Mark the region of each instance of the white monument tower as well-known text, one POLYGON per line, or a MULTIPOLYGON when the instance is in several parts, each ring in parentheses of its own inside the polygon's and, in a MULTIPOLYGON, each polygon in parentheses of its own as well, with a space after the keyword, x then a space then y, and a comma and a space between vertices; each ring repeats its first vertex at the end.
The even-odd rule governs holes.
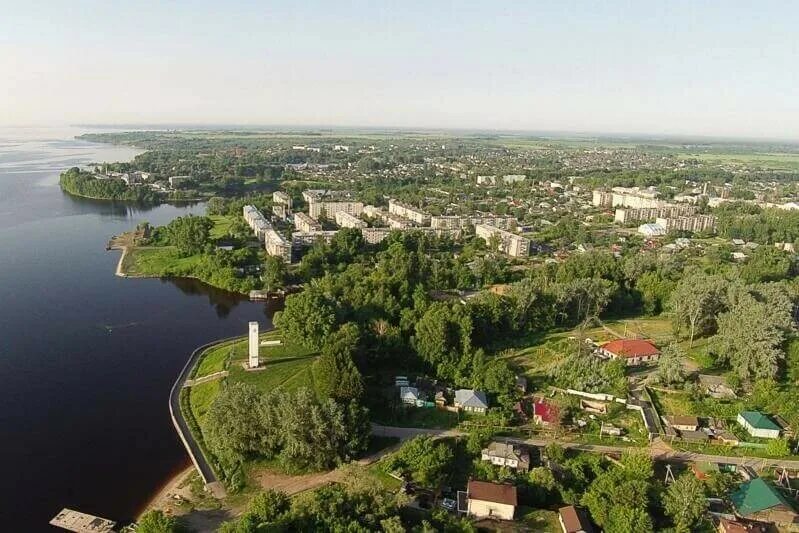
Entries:
POLYGON ((259 323, 254 321, 249 323, 249 368, 257 368, 259 365, 259 323))

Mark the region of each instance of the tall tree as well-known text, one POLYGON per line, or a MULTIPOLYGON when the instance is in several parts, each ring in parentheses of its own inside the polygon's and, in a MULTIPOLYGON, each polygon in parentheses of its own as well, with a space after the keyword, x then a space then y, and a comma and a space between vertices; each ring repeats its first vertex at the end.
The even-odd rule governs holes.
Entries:
POLYGON ((691 532, 693 527, 704 515, 708 507, 703 485, 693 474, 687 472, 678 477, 668 488, 663 500, 666 513, 671 517, 678 532, 691 532))

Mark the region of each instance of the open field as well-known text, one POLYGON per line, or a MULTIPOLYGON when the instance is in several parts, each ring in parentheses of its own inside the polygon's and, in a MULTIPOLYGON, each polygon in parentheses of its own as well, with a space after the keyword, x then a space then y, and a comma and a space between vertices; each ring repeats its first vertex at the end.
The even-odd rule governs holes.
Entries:
POLYGON ((751 166, 761 167, 773 170, 795 170, 799 169, 799 153, 783 153, 777 152, 773 153, 754 152, 750 153, 680 153, 679 156, 683 159, 696 159, 713 163, 745 164, 751 166))
POLYGON ((231 225, 235 222, 235 217, 218 215, 210 215, 209 218, 214 222, 214 226, 210 232, 210 237, 213 239, 219 239, 227 235, 231 225))

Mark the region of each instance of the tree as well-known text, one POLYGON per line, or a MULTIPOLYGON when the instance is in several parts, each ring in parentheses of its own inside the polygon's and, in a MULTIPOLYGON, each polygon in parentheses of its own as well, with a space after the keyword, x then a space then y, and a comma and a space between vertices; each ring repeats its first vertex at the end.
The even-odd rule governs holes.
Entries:
POLYGON ((463 354, 467 354, 471 346, 472 322, 467 310, 462 306, 451 307, 444 303, 433 303, 416 324, 413 345, 421 358, 435 368, 438 375, 443 378, 454 379, 463 354))
POLYGON ((286 266, 282 257, 270 255, 267 254, 263 267, 262 279, 264 283, 264 289, 271 292, 284 286, 286 271, 286 266))
POLYGON ((440 488, 453 465, 454 455, 452 449, 445 442, 437 442, 428 436, 420 436, 407 441, 396 454, 390 457, 386 465, 388 471, 400 470, 409 472, 414 481, 425 487, 432 489, 440 488))
MULTIPOLYGON (((603 527, 610 523, 614 527, 620 527, 618 516, 629 514, 613 508, 620 507, 645 513, 649 503, 650 481, 653 474, 653 465, 652 460, 649 456, 642 453, 627 452, 623 455, 619 465, 614 465, 596 478, 582 498, 583 504, 587 506, 596 522, 603 527)), ((616 529, 616 531, 632 531, 634 530, 616 529)), ((642 515, 637 515, 638 519, 642 519, 642 515)))
POLYGON ((774 281, 778 281, 788 277, 792 264, 790 257, 784 252, 769 246, 760 246, 752 253, 747 261, 740 269, 741 278, 748 283, 753 283, 774 281))
POLYGON ((179 533, 185 530, 178 524, 176 517, 168 517, 160 510, 152 510, 143 514, 137 525, 136 533, 179 533))
POLYGON ((353 360, 353 356, 358 346, 359 340, 359 333, 357 325, 353 323, 347 323, 336 332, 328 337, 322 349, 322 355, 313 364, 313 371, 317 392, 341 402, 346 402, 359 399, 363 392, 363 384, 361 375, 353 360))
POLYGON ((285 300, 285 305, 283 310, 275 314, 274 323, 290 341, 298 343, 312 349, 319 349, 327 336, 331 331, 336 320, 335 311, 332 305, 324 295, 313 287, 309 287, 301 293, 289 295, 285 300))
POLYGON ((613 505, 610 510, 607 521, 603 528, 605 533, 646 533, 654 531, 651 518, 645 510, 640 508, 633 508, 621 505, 613 505))
POLYGON ((677 285, 670 299, 671 307, 674 314, 674 320, 675 330, 679 332, 684 325, 689 328, 689 346, 693 347, 693 342, 697 333, 701 334, 709 332, 715 327, 716 315, 724 308, 726 283, 721 278, 710 276, 700 273, 693 273, 683 278, 677 285))
POLYGON ((272 522, 278 519, 290 510, 291 502, 290 498, 283 492, 270 489, 255 495, 249 503, 248 508, 248 512, 257 518, 261 523, 266 522, 272 522))
POLYGON ((685 370, 683 366, 683 359, 687 356, 677 344, 672 342, 663 349, 657 363, 657 369, 654 375, 655 380, 659 383, 666 385, 684 384, 686 377, 685 370))
POLYGON ((578 278, 559 286, 559 292, 558 303, 560 314, 575 323, 584 323, 588 318, 598 317, 610 301, 619 286, 614 282, 599 278, 578 278))
POLYGON ((720 361, 729 363, 738 377, 745 382, 752 382, 758 379, 768 379, 776 377, 781 362, 785 357, 782 345, 791 323, 791 304, 787 300, 781 304, 776 301, 758 301, 753 294, 746 293, 735 295, 735 301, 728 312, 722 313, 718 319, 718 333, 713 339, 713 349, 720 361))
POLYGON ((677 531, 686 532, 691 531, 693 526, 702 518, 707 509, 707 501, 702 483, 689 471, 679 476, 668 488, 664 497, 664 505, 666 513, 671 517, 675 524, 677 531))
POLYGON ((770 439, 766 446, 765 452, 768 456, 773 457, 786 457, 792 454, 791 453, 790 446, 788 440, 781 438, 776 439, 770 439))
POLYGON ((169 243, 177 248, 179 253, 184 256, 194 255, 200 253, 208 243, 210 238, 210 232, 214 225, 212 220, 207 217, 201 217, 190 215, 183 217, 179 217, 171 221, 165 228, 167 237, 169 243))

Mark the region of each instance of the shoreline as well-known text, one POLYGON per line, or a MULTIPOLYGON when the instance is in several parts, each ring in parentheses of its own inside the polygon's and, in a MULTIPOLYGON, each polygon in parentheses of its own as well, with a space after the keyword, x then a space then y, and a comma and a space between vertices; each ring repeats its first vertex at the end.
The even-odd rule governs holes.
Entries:
POLYGON ((174 514, 170 512, 170 503, 176 503, 180 500, 174 497, 177 495, 183 498, 181 487, 185 483, 195 470, 195 467, 191 463, 166 481, 155 493, 152 497, 137 514, 136 519, 139 520, 143 514, 151 510, 160 510, 167 514, 174 514))

